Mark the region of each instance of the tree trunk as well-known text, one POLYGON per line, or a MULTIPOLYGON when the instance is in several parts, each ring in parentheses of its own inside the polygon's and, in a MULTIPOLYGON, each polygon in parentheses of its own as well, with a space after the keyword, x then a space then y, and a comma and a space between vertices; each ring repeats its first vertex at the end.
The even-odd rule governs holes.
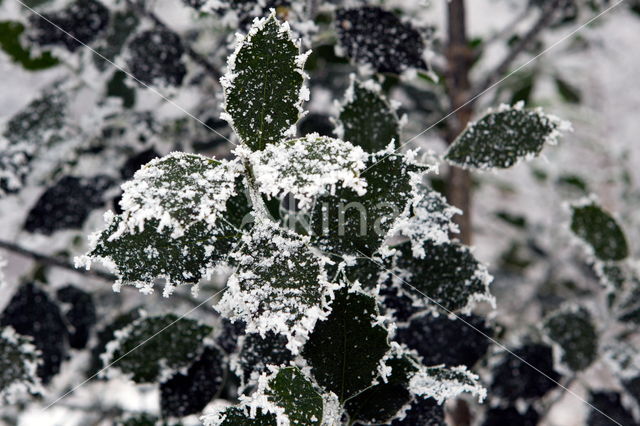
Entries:
MULTIPOLYGON (((446 136, 447 141, 450 145, 464 129, 471 118, 473 113, 473 104, 464 105, 471 96, 471 88, 469 73, 473 60, 473 52, 469 45, 467 37, 464 0, 451 0, 448 4, 448 41, 446 54, 448 66, 447 65, 446 83, 451 109, 458 110, 451 118, 446 136)), ((472 183, 470 172, 451 166, 447 181, 447 194, 449 202, 463 211, 463 215, 458 216, 454 219, 460 228, 459 239, 466 244, 472 244, 472 222, 471 209, 472 205, 471 188, 472 183)))

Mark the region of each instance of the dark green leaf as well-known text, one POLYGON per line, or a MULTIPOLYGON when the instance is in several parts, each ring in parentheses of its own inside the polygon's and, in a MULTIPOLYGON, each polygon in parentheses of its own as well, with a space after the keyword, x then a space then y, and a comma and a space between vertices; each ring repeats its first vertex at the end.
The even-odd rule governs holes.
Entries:
POLYGON ((378 7, 367 6, 356 8, 341 8, 336 11, 335 23, 340 43, 348 57, 359 63, 372 66, 376 71, 383 73, 400 73, 411 68, 425 69, 426 65, 422 57, 425 46, 422 36, 411 24, 402 22, 395 14, 378 7))
POLYGON ((214 416, 206 417, 203 420, 205 426, 277 426, 276 414, 271 413, 267 413, 258 408, 252 416, 251 410, 246 407, 230 407, 221 413, 214 416))
POLYGON ((279 24, 273 13, 267 18, 253 24, 246 38, 240 42, 235 52, 229 59, 229 71, 223 79, 225 98, 225 117, 235 130, 242 141, 254 151, 264 149, 267 144, 280 141, 287 134, 295 135, 295 126, 301 112, 301 102, 307 98, 302 89, 304 56, 299 56, 299 48, 292 40, 287 26, 279 24))
POLYGON ((241 228, 250 218, 248 201, 243 190, 241 178, 235 176, 233 163, 221 163, 204 156, 176 153, 162 158, 153 160, 137 172, 133 180, 123 185, 124 193, 121 203, 124 212, 118 216, 107 216, 107 228, 98 235, 89 254, 80 260, 87 266, 93 261, 104 261, 114 268, 120 283, 131 283, 147 291, 151 291, 154 279, 161 277, 167 279, 165 290, 170 293, 175 285, 186 283, 197 283, 214 265, 228 254, 241 236, 241 228))
POLYGON ((388 423, 398 412, 403 407, 412 400, 412 395, 408 388, 409 381, 411 377, 417 370, 413 363, 406 358, 394 358, 385 362, 386 366, 391 368, 391 375, 386 380, 367 389, 346 401, 345 408, 349 416, 350 421, 356 421, 360 423, 371 424, 369 423, 378 424, 388 423))
POLYGON ((30 51, 22 46, 20 42, 20 37, 24 30, 24 25, 18 22, 12 21, 0 21, 0 48, 15 62, 19 64, 26 70, 35 71, 49 68, 59 64, 59 60, 51 55, 49 51, 44 52, 33 58, 30 51))
POLYGON ((560 132, 569 128, 567 124, 554 117, 546 115, 538 110, 523 110, 523 104, 517 104, 513 107, 502 107, 496 111, 491 111, 477 122, 469 125, 450 147, 444 158, 450 163, 463 168, 484 170, 498 168, 508 168, 522 160, 535 157, 540 153, 545 144, 555 144, 560 132))
POLYGON ((549 338, 560 346, 562 353, 561 361, 574 371, 580 371, 586 369, 596 359, 598 352, 598 336, 590 314, 583 308, 577 308, 575 309, 564 309, 556 312, 546 319, 544 323, 544 328, 549 338))
POLYGON ((397 146, 400 142, 400 127, 398 117, 385 98, 381 95, 379 87, 372 81, 365 83, 358 82, 354 77, 347 92, 346 99, 339 114, 339 126, 336 132, 340 138, 359 146, 369 153, 373 153, 384 149, 394 140, 397 146))
POLYGON ((283 408, 286 415, 289 420, 290 424, 311 425, 319 425, 323 417, 323 401, 322 397, 314 388, 307 378, 295 367, 288 367, 280 369, 276 376, 269 381, 268 386, 265 392, 269 400, 279 407, 283 408))
POLYGON ((405 243, 397 247, 396 266, 398 270, 394 279, 401 280, 400 286, 406 294, 412 295, 417 304, 437 310, 443 308, 449 311, 468 310, 477 300, 486 300, 491 302, 493 298, 489 293, 489 284, 492 279, 484 266, 478 262, 468 247, 462 245, 457 242, 452 242, 436 245, 428 241, 424 245, 425 256, 421 260, 413 257, 410 243, 405 243))
POLYGON ((192 414, 200 413, 221 389, 227 369, 227 363, 221 351, 213 347, 206 347, 199 358, 188 369, 185 374, 181 373, 176 374, 168 380, 160 384, 160 404, 163 417, 182 417, 192 414))
POLYGON ((338 188, 335 195, 328 195, 319 198, 311 215, 312 242, 323 250, 332 253, 354 255, 358 256, 362 254, 370 256, 378 249, 399 215, 404 212, 411 198, 412 178, 410 172, 420 173, 427 170, 411 163, 402 155, 381 154, 377 156, 371 156, 367 164, 368 168, 360 175, 367 180, 367 193, 360 197, 350 189, 338 188))
POLYGON ((571 230, 589 246, 596 258, 603 261, 615 260, 616 261, 625 259, 628 255, 628 250, 627 241, 624 233, 617 221, 607 212, 600 207, 595 201, 590 200, 586 203, 576 204, 572 206, 572 211, 571 230))
POLYGON ((202 351, 203 339, 211 333, 212 328, 191 319, 180 318, 173 314, 163 316, 142 318, 125 327, 120 333, 116 333, 115 345, 105 360, 106 365, 115 361, 114 367, 120 369, 123 373, 131 375, 133 380, 138 383, 153 382, 158 379, 161 375, 166 377, 166 368, 173 372, 190 365, 198 358, 202 351))
POLYGON ((332 311, 327 319, 318 323, 303 350, 303 355, 311 367, 312 373, 319 384, 328 390, 334 392, 342 402, 370 386, 378 374, 379 363, 389 348, 387 331, 381 325, 374 325, 378 315, 375 299, 360 293, 351 293, 342 289, 336 296, 332 304, 332 311))
POLYGON ((323 316, 329 290, 329 286, 323 273, 322 262, 308 247, 308 239, 280 227, 269 220, 265 219, 256 223, 250 232, 242 239, 243 245, 231 256, 238 263, 238 269, 229 279, 227 285, 228 289, 217 306, 218 310, 227 317, 234 320, 243 320, 247 325, 247 332, 258 332, 262 334, 272 331, 289 337, 288 347, 294 352, 301 345, 317 319, 323 316))

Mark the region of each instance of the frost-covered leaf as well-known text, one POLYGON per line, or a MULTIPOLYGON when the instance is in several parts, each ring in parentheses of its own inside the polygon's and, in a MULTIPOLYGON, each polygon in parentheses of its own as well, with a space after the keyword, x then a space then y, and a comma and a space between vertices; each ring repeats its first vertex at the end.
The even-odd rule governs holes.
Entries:
POLYGON ((180 85, 186 73, 186 67, 182 59, 184 48, 179 36, 174 32, 164 29, 152 29, 137 34, 130 42, 128 48, 129 52, 128 69, 132 75, 142 82, 147 84, 165 86, 169 85, 174 86, 180 85))
POLYGON ((244 144, 253 150, 263 150, 267 144, 277 142, 287 135, 295 136, 295 125, 302 111, 301 103, 308 99, 308 90, 302 86, 304 75, 303 67, 307 54, 299 54, 299 46, 293 41, 287 23, 280 24, 272 13, 270 16, 255 22, 246 37, 238 41, 236 51, 228 58, 228 71, 222 80, 225 96, 225 112, 223 116, 234 129, 244 144))
POLYGON ((476 259, 469 248, 457 242, 450 242, 437 245, 428 240, 423 246, 425 256, 421 259, 414 258, 410 242, 398 246, 395 261, 397 271, 393 278, 404 292, 412 296, 417 304, 438 311, 441 307, 449 311, 467 311, 473 307, 476 302, 481 301, 493 302, 493 298, 489 292, 489 285, 492 279, 485 266, 476 259))
POLYGON ((311 214, 312 242, 325 252, 359 256, 363 254, 370 257, 379 248, 398 217, 406 211, 411 198, 410 194, 412 182, 430 169, 415 164, 402 155, 390 154, 384 151, 376 155, 371 155, 366 164, 368 168, 361 174, 367 183, 367 192, 362 197, 350 189, 338 188, 335 195, 327 195, 319 198, 311 214))
POLYGON ((202 419, 204 426, 278 426, 277 418, 275 413, 266 412, 261 409, 250 410, 248 407, 230 407, 221 412, 206 416, 202 419))
POLYGON ((96 315, 96 308, 91 294, 84 291, 73 285, 68 285, 59 289, 56 293, 57 299, 64 304, 63 310, 68 304, 69 308, 65 310, 65 315, 69 328, 69 343, 72 348, 77 349, 84 349, 90 337, 91 331, 97 320, 96 315))
POLYGON ((346 401, 345 406, 351 422, 355 421, 359 424, 379 424, 388 423, 398 412, 402 408, 412 400, 412 395, 408 388, 409 382, 412 376, 418 369, 408 358, 396 357, 385 361, 386 368, 391 368, 391 374, 379 383, 367 389, 346 401))
POLYGON ((308 208, 316 196, 328 193, 335 193, 337 185, 353 190, 360 195, 364 195, 366 191, 366 182, 359 174, 365 169, 366 155, 362 149, 342 140, 319 136, 318 134, 311 134, 302 138, 268 145, 265 149, 252 154, 252 163, 258 189, 263 193, 271 197, 280 197, 289 194, 298 199, 300 209, 308 208))
POLYGON ((387 330, 377 323, 379 315, 374 298, 360 293, 350 293, 342 289, 333 300, 331 313, 326 320, 318 322, 302 352, 303 356, 311 367, 311 371, 317 382, 327 390, 335 393, 342 402, 370 386, 378 374, 378 365, 389 348, 387 330))
POLYGON ((46 69, 58 65, 60 61, 48 51, 40 53, 36 56, 29 50, 22 45, 20 38, 25 29, 22 23, 15 21, 0 21, 0 48, 15 62, 21 65, 25 70, 34 71, 46 69))
POLYGON ((413 257, 424 258, 425 254, 424 247, 424 242, 429 241, 437 245, 449 241, 449 234, 458 232, 458 227, 452 220, 454 215, 463 213, 460 210, 448 204, 445 198, 439 193, 423 183, 421 179, 416 179, 412 184, 411 195, 412 195, 410 216, 399 217, 389 234, 398 233, 409 238, 412 244, 413 257))
POLYGON ((538 399, 556 387, 560 376, 554 369, 553 355, 551 347, 541 344, 526 344, 512 352, 518 357, 506 352, 502 355, 502 359, 493 370, 493 380, 489 394, 504 398, 510 401, 515 401, 521 398, 526 399, 538 399))
POLYGON ((547 115, 540 110, 525 110, 523 102, 511 107, 503 105, 496 111, 491 110, 477 122, 469 124, 453 143, 445 155, 445 159, 450 163, 463 168, 485 170, 498 168, 502 169, 511 167, 523 159, 533 158, 540 153, 545 144, 555 144, 561 132, 570 129, 570 125, 553 116, 547 115))
POLYGON ((378 72, 385 73, 399 73, 411 68, 425 69, 426 65, 422 57, 425 47, 424 41, 418 30, 408 23, 404 23, 394 14, 377 7, 366 6, 357 8, 339 9, 336 12, 335 22, 340 44, 347 56, 360 64, 369 65, 378 72))
POLYGON ((468 325, 469 324, 489 336, 493 334, 482 318, 476 315, 463 315, 458 319, 451 319, 445 314, 434 316, 429 312, 412 319, 406 326, 400 326, 396 331, 395 340, 411 349, 415 350, 423 359, 425 365, 438 365, 443 364, 449 366, 465 365, 470 368, 478 362, 486 353, 490 344, 490 340, 479 332, 468 325))
POLYGON ((416 425, 429 426, 446 426, 444 409, 443 405, 438 404, 433 398, 416 398, 410 405, 407 411, 391 422, 391 426, 412 426, 416 425))
POLYGON ((3 327, 0 333, 0 407, 5 403, 14 403, 16 399, 30 393, 38 393, 40 390, 40 380, 36 373, 39 360, 39 354, 35 347, 29 339, 16 333, 12 327, 3 327))
POLYGON ((182 417, 201 412, 220 390, 226 373, 226 361, 221 351, 213 347, 206 347, 200 356, 188 369, 185 373, 177 373, 168 380, 160 384, 160 406, 163 417, 182 417))
POLYGON ((100 175, 89 178, 72 176, 67 175, 58 180, 55 184, 45 191, 28 213, 24 228, 28 232, 50 235, 59 230, 81 228, 91 211, 104 205, 105 201, 103 197, 104 192, 115 183, 109 176, 100 175))
POLYGON ((87 377, 93 378, 103 367, 101 356, 105 351, 108 343, 115 339, 115 332, 125 327, 134 321, 140 318, 140 313, 138 309, 132 309, 134 310, 119 314, 112 319, 108 324, 96 332, 96 341, 94 345, 91 349, 91 360, 90 365, 86 373, 87 377))
POLYGON ((107 27, 109 20, 109 10, 101 3, 95 0, 76 0, 60 11, 35 15, 30 17, 29 39, 40 46, 55 45, 62 45, 73 52, 84 44, 91 44, 107 27))
POLYGON ((60 371, 60 367, 68 351, 67 346, 67 330, 58 305, 51 301, 46 292, 31 282, 21 286, 5 308, 0 317, 0 326, 10 326, 20 335, 33 337, 32 343, 41 353, 41 362, 38 366, 37 373, 43 384, 48 384, 51 379, 60 371))
POLYGON ((16 145, 22 142, 32 147, 31 154, 36 148, 52 144, 59 137, 59 132, 65 124, 65 120, 67 113, 68 96, 64 92, 62 88, 55 85, 54 86, 44 90, 43 93, 30 102, 27 106, 11 118, 7 123, 5 128, 4 135, 11 145, 16 145))
POLYGON ((288 419, 290 424, 313 425, 319 426, 323 418, 323 397, 316 391, 311 383, 297 367, 287 367, 279 370, 275 376, 268 381, 267 387, 264 391, 269 401, 278 407, 283 409, 285 414, 288 419))
POLYGON ((258 332, 262 334, 271 331, 285 335, 289 340, 287 347, 295 352, 305 340, 317 320, 325 316, 327 302, 332 290, 325 277, 322 260, 309 250, 309 240, 283 228, 267 219, 260 219, 251 230, 242 237, 240 249, 231 255, 238 267, 227 283, 227 290, 216 308, 225 316, 234 320, 243 320, 247 325, 247 332, 258 332))
POLYGON ((124 194, 120 204, 124 212, 117 216, 110 213, 105 216, 107 228, 92 237, 92 248, 88 255, 77 259, 77 265, 90 266, 93 261, 102 261, 115 271, 119 279, 116 290, 121 283, 131 283, 145 291, 152 291, 154 278, 163 278, 167 280, 165 292, 170 293, 174 285, 186 283, 196 283, 212 269, 216 263, 227 255, 240 238, 240 229, 249 219, 250 208, 234 163, 216 161, 210 158, 191 154, 174 153, 154 160, 136 172, 133 180, 123 184, 124 194))
POLYGON ((145 383, 172 376, 176 371, 189 366, 199 357, 202 352, 203 339, 211 333, 212 328, 197 321, 186 318, 180 318, 173 314, 168 314, 163 316, 141 318, 115 332, 115 339, 107 345, 107 350, 102 357, 105 366, 115 362, 112 368, 116 368, 125 374, 130 376, 136 383, 145 383))
POLYGON ((480 402, 486 397, 487 393, 485 388, 480 384, 479 377, 468 370, 463 366, 457 367, 430 367, 422 369, 419 373, 414 375, 410 381, 410 388, 413 393, 422 397, 428 397, 433 398, 440 404, 450 398, 456 397, 462 393, 469 393, 478 398, 480 402))
POLYGON ((561 351, 561 359, 572 371, 580 371, 585 369, 596 359, 598 352, 598 336, 593 321, 589 312, 585 309, 580 307, 574 308, 565 308, 555 312, 548 317, 544 323, 544 329, 550 339, 554 342, 558 344, 561 351))
POLYGON ((381 92, 380 86, 372 80, 363 83, 358 81, 352 76, 350 85, 345 95, 345 99, 341 107, 336 133, 340 138, 362 148, 367 152, 372 153, 384 150, 391 142, 400 143, 400 123, 396 113, 381 92))
POLYGON ((269 371, 267 366, 271 365, 276 366, 281 366, 288 365, 294 358, 290 350, 286 348, 287 340, 285 336, 269 332, 262 336, 257 333, 251 333, 246 335, 242 340, 242 348, 238 356, 237 363, 236 374, 240 377, 242 385, 247 385, 252 382, 256 381, 258 376, 269 371))
POLYGON ((573 204, 571 207, 572 212, 571 227, 572 232, 588 245, 590 252, 598 259, 604 261, 616 261, 625 259, 629 253, 626 237, 618 222, 593 199, 589 199, 573 204))
POLYGON ((258 388, 252 395, 241 397, 242 406, 224 408, 207 415, 202 419, 205 425, 306 425, 320 425, 323 418, 323 398, 314 388, 309 379, 296 367, 286 367, 275 371, 270 374, 262 374, 258 381, 258 388))

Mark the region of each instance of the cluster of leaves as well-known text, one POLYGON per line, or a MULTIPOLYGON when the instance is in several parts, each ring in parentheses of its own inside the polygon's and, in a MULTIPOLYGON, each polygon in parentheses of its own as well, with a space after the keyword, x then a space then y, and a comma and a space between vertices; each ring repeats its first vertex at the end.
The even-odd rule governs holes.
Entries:
MULTIPOLYGON (((289 27, 275 17, 303 15, 301 2, 271 1, 214 2, 186 1, 197 10, 219 14, 224 22, 246 31, 229 58, 227 74, 222 78, 225 122, 207 118, 205 126, 238 142, 234 158, 217 160, 205 155, 166 151, 149 142, 158 132, 180 141, 185 125, 177 120, 164 128, 154 116, 135 111, 137 86, 180 87, 202 76, 192 76, 183 38, 159 24, 149 30, 127 6, 111 11, 96 0, 80 0, 57 12, 32 20, 28 29, 15 21, 0 22, 0 44, 13 60, 32 70, 57 66, 59 48, 75 53, 83 42, 99 51, 93 65, 108 77, 106 98, 120 98, 124 113, 104 112, 99 145, 71 120, 67 110, 75 92, 59 82, 7 123, 0 145, 0 195, 19 192, 29 179, 53 182, 32 207, 24 225, 26 232, 50 235, 62 229, 80 229, 93 210, 114 202, 114 211, 106 214, 106 227, 92 236, 90 252, 76 260, 80 267, 102 262, 117 276, 114 289, 130 284, 149 294, 164 279, 164 296, 170 296, 178 285, 196 286, 219 270, 230 271, 222 298, 213 306, 222 318, 210 324, 175 316, 130 312, 115 319, 90 339, 97 315, 90 296, 71 286, 60 289, 54 299, 36 283, 22 287, 1 315, 0 361, 12 360, 0 377, 0 397, 10 399, 48 383, 72 350, 91 346, 93 361, 88 377, 105 367, 108 374, 123 375, 136 383, 157 384, 163 420, 201 413, 214 400, 201 421, 212 425, 341 424, 444 424, 443 402, 466 392, 483 399, 488 395, 474 369, 485 359, 495 332, 491 322, 472 312, 478 302, 492 302, 488 269, 475 258, 473 250, 450 237, 458 230, 452 218, 460 212, 427 182, 438 165, 419 161, 416 151, 400 152, 401 114, 384 94, 383 79, 362 81, 352 76, 336 117, 319 126, 306 117, 310 131, 301 131, 308 71, 319 58, 299 50, 309 41, 295 42, 289 27), (122 168, 89 177, 61 174, 83 153, 114 156, 122 168), (72 158, 51 165, 44 174, 33 174, 34 164, 48 149, 67 144, 72 158), (128 71, 111 73, 107 62, 120 59, 128 71), (296 207, 280 216, 283 203, 293 199, 296 207), (273 7, 276 13, 250 23, 273 7), (40 46, 35 57, 24 44, 40 46)), ((566 305, 544 318, 541 341, 527 342, 497 356, 487 383, 490 405, 483 424, 535 424, 539 419, 536 402, 554 389, 562 378, 590 368, 602 347, 589 308, 566 305)), ((519 104, 493 109, 463 131, 442 157, 447 163, 472 170, 505 169, 537 155, 569 127, 563 121, 519 104)), ((379 74, 398 74, 411 69, 426 70, 424 31, 381 7, 336 8, 333 21, 339 54, 379 74)), ((622 323, 638 324, 640 317, 636 296, 640 288, 628 261, 629 248, 618 222, 592 201, 573 205, 571 230, 586 243, 595 269, 611 293, 623 288, 623 296, 610 302, 622 323)), ((629 415, 618 396, 592 390, 592 404, 628 423, 629 415)), ((620 378, 624 387, 637 390, 640 377, 629 367, 620 378)), ((219 142, 210 132, 188 134, 209 148, 219 142)), ((154 424, 158 419, 147 414, 123 420, 123 424, 154 424)), ((612 351, 615 365, 634 363, 612 351)), ((197 147, 175 143, 171 149, 197 147)), ((291 18, 293 30, 305 35, 291 18)))
MULTIPOLYGON (((226 118, 240 140, 234 160, 220 162, 195 155, 175 153, 144 165, 123 188, 120 213, 107 215, 107 228, 92 237, 93 249, 78 262, 86 266, 101 260, 119 276, 118 284, 132 284, 147 292, 153 291, 154 279, 164 278, 166 296, 179 284, 195 284, 221 264, 232 268, 223 297, 214 307, 228 320, 243 325, 235 344, 224 343, 239 358, 230 364, 245 392, 236 406, 218 409, 204 417, 205 424, 324 424, 344 421, 363 423, 405 422, 428 413, 437 416, 428 399, 441 403, 463 392, 486 396, 477 376, 467 370, 487 353, 487 341, 470 340, 462 358, 456 349, 445 353, 424 342, 432 335, 430 324, 450 334, 467 321, 446 318, 471 311, 478 301, 493 301, 488 289, 491 277, 469 248, 449 238, 455 209, 424 182, 435 166, 418 162, 414 152, 396 153, 401 123, 377 84, 353 79, 336 120, 340 139, 311 134, 291 140, 306 94, 303 67, 307 54, 301 54, 288 29, 272 15, 255 22, 229 59, 229 71, 223 79, 226 118), (270 205, 288 197, 298 201, 293 227, 287 217, 272 217, 270 205), (379 120, 364 119, 374 114, 379 120), (392 325, 402 319, 402 327, 392 325)), ((543 144, 558 136, 559 120, 517 107, 509 111, 508 131, 532 142, 515 150, 503 134, 490 141, 471 126, 451 148, 447 157, 474 167, 506 168, 520 159, 539 153, 543 144), (498 149, 501 139, 505 145, 499 156, 471 150, 463 159, 455 154, 467 146, 498 149)), ((198 350, 182 340, 198 335, 180 330, 180 340, 169 331, 150 346, 118 362, 120 370, 137 381, 157 379, 161 363, 172 372, 189 365, 188 375, 198 375, 197 354, 209 350, 225 352, 203 343, 198 350), (185 364, 176 364, 165 350, 177 344, 181 350, 170 352, 185 364)), ((154 325, 142 319, 116 333, 116 340, 108 345, 105 362, 125 355, 172 319, 164 318, 154 325)), ((186 382, 183 376, 164 372, 172 377, 162 383, 186 382)), ((478 317, 471 320, 489 332, 478 317)))

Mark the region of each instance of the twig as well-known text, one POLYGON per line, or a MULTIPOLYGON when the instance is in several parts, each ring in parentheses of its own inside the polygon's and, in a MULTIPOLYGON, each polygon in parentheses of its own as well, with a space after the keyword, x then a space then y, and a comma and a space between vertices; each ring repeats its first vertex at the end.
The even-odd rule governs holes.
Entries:
POLYGON ((0 248, 7 250, 25 257, 28 257, 41 263, 49 266, 53 266, 72 271, 79 274, 92 276, 113 282, 117 280, 116 276, 107 272, 95 270, 78 269, 68 261, 58 258, 38 253, 20 246, 14 243, 0 240, 0 248))
POLYGON ((486 79, 473 93, 477 94, 483 92, 487 89, 505 73, 517 58, 538 36, 550 23, 556 11, 563 0, 551 0, 543 10, 541 15, 536 22, 520 39, 511 49, 497 67, 490 73, 486 79))
MULTIPOLYGON (((187 53, 191 58, 195 62, 207 70, 217 84, 222 76, 222 73, 210 62, 203 56, 195 51, 191 46, 186 43, 183 43, 187 53)), ((155 14, 133 0, 126 0, 127 5, 136 12, 149 18, 156 25, 164 29, 172 31, 167 24, 166 24, 155 14)))

